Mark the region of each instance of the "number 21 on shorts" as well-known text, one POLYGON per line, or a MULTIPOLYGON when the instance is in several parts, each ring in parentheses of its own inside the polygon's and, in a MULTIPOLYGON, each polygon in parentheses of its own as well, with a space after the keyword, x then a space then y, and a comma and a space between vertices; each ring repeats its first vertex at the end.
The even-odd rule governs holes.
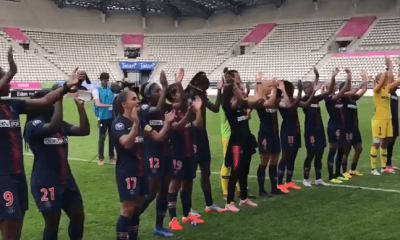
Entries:
POLYGON ((43 188, 39 191, 43 193, 43 195, 41 199, 42 202, 46 202, 49 201, 48 194, 50 191, 50 197, 51 201, 54 201, 55 199, 54 191, 54 187, 50 187, 52 188, 43 188))

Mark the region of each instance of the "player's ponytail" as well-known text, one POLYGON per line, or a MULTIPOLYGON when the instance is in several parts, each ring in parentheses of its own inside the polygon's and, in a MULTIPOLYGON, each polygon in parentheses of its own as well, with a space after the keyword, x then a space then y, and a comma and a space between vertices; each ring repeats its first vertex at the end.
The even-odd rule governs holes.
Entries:
POLYGON ((126 97, 127 93, 129 90, 124 90, 116 97, 114 106, 113 111, 114 109, 114 115, 117 117, 122 116, 124 114, 124 110, 122 104, 122 103, 126 101, 126 97))

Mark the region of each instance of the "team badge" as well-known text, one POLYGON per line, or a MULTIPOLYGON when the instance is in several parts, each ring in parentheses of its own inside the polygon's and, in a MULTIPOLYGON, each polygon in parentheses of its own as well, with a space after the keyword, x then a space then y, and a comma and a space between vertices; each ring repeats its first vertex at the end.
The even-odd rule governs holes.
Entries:
POLYGON ((53 204, 49 201, 48 200, 45 204, 46 209, 47 208, 50 208, 52 205, 53 204))
POLYGON ((124 128, 124 124, 122 123, 118 123, 115 125, 115 129, 118 130, 123 130, 124 128))
POLYGON ((10 215, 11 214, 15 213, 15 208, 13 207, 8 207, 7 211, 10 215))
POLYGON ((135 193, 136 192, 132 189, 129 191, 130 195, 134 195, 135 193))

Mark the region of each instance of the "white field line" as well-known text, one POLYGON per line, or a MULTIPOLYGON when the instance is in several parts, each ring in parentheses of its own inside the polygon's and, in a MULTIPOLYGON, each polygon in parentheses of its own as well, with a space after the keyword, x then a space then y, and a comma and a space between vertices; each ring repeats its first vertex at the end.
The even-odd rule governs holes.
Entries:
MULTIPOLYGON (((400 193, 400 190, 391 189, 373 188, 360 186, 350 185, 336 184, 332 184, 329 186, 334 187, 349 188, 365 190, 374 191, 387 192, 396 193, 400 193)), ((90 162, 90 160, 79 158, 73 158, 69 157, 68 160, 90 162)), ((220 175, 220 172, 211 172, 212 175, 220 175)), ((34 156, 30 153, 24 153, 24 155, 30 156, 34 156)), ((257 178, 257 176, 253 175, 249 175, 250 178, 257 178)), ((294 182, 297 182, 302 183, 302 180, 294 180, 294 182)), ((97 163, 97 159, 96 159, 92 161, 97 163)), ((109 164, 108 162, 104 161, 105 164, 109 164)))

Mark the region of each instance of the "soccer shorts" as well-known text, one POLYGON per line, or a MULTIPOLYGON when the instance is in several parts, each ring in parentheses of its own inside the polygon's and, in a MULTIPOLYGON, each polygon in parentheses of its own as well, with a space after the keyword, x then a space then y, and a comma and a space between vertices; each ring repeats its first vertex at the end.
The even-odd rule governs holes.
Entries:
POLYGON ((345 140, 344 129, 340 128, 330 127, 328 126, 327 132, 329 141, 329 143, 338 143, 340 144, 345 142, 345 140))
POLYGON ((314 130, 305 131, 304 135, 305 139, 305 145, 307 150, 315 150, 324 149, 326 146, 326 141, 325 134, 323 129, 312 129, 314 130))
POLYGON ((393 128, 392 124, 391 119, 383 120, 374 120, 373 118, 372 123, 372 132, 373 138, 382 138, 393 137, 393 128))
POLYGON ((170 164, 169 157, 166 157, 162 156, 158 158, 159 157, 150 157, 152 156, 144 158, 149 162, 146 165, 147 170, 149 178, 158 178, 162 177, 166 175, 170 164))
POLYGON ((301 148, 301 138, 300 133, 294 133, 291 131, 286 131, 282 129, 281 132, 281 146, 282 150, 291 149, 297 149, 301 148))
POLYGON ((78 204, 82 206, 82 197, 80 192, 77 186, 72 187, 60 186, 31 186, 31 191, 36 203, 37 207, 40 212, 49 213, 58 212, 62 209, 67 209, 68 205, 74 204, 78 204))
POLYGON ((259 153, 262 154, 267 153, 276 154, 280 153, 281 148, 280 143, 279 134, 270 134, 264 131, 260 130, 258 133, 258 143, 259 153))
POLYGON ((347 145, 352 146, 356 146, 357 144, 362 143, 362 140, 361 135, 359 129, 355 129, 357 130, 349 130, 345 131, 346 146, 347 145))
POLYGON ((122 202, 128 200, 134 200, 138 198, 138 197, 142 197, 148 194, 149 192, 149 187, 148 176, 140 177, 126 177, 129 176, 125 174, 116 177, 117 183, 118 193, 119 191, 120 202, 122 202))
POLYGON ((172 159, 173 178, 179 180, 184 180, 195 179, 196 177, 196 169, 197 165, 195 159, 189 158, 183 158, 181 159, 172 159))
POLYGON ((0 195, 1 193, 0 202, 0 220, 22 220, 22 214, 28 210, 28 190, 27 185, 26 178, 25 174, 17 174, 13 175, 8 175, 0 176, 0 195))
POLYGON ((240 142, 234 142, 231 138, 230 140, 227 149, 225 157, 225 166, 228 168, 233 167, 234 169, 237 168, 241 168, 242 165, 247 166, 248 157, 250 156, 250 160, 251 162, 251 157, 256 151, 257 146, 257 142, 254 136, 252 134, 247 137, 243 137, 245 138, 239 143, 240 142), (244 159, 244 162, 241 160, 244 159))

